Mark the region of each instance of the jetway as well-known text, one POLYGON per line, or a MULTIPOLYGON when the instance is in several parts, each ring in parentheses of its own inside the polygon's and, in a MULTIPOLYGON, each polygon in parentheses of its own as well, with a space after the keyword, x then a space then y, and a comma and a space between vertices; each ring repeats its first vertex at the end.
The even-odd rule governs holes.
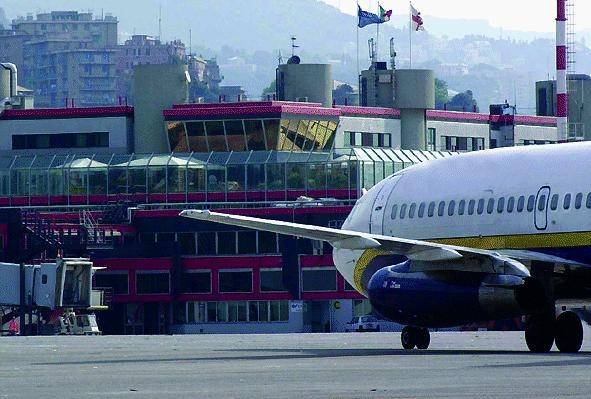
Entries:
MULTIPOLYGON (((30 324, 33 320, 33 313, 58 309, 73 309, 103 308, 102 297, 92 290, 92 282, 93 268, 92 263, 87 259, 71 259, 58 259, 53 263, 45 263, 38 265, 29 265, 9 263, 0 263, 0 309, 8 310, 2 312, 0 326, 20 315, 20 326, 26 326, 26 314, 30 324)), ((21 333, 26 334, 26 329, 21 329, 21 333)))
POLYGON ((7 306, 23 306, 53 309, 65 307, 70 308, 87 308, 91 306, 92 286, 92 262, 86 259, 59 259, 54 263, 44 263, 40 265, 22 265, 6 263, 0 263, 0 305, 7 306))

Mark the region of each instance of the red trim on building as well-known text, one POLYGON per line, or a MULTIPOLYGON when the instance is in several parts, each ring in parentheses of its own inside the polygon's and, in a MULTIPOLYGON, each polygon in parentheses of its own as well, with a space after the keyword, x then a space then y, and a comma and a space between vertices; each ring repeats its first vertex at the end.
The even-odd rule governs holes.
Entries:
POLYGON ((99 267, 105 267, 109 270, 130 270, 130 292, 136 292, 131 286, 131 280, 135 281, 135 274, 133 274, 134 278, 132 280, 132 271, 134 272, 138 270, 159 270, 168 271, 173 269, 173 258, 107 258, 103 259, 93 259, 94 266, 99 267))
POLYGON ((56 119, 79 118, 113 117, 122 116, 134 116, 134 107, 130 106, 107 106, 105 107, 72 108, 38 109, 19 110, 13 109, 6 110, 0 115, 0 119, 6 120, 21 119, 56 119))

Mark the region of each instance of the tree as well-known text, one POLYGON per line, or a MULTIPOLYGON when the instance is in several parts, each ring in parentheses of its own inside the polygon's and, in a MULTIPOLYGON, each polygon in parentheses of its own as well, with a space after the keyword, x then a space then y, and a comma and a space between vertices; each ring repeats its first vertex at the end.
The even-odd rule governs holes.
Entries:
POLYGON ((447 105, 447 110, 470 112, 479 112, 477 101, 473 98, 473 94, 471 90, 466 90, 465 92, 459 93, 452 98, 447 105))
POLYGON ((337 86, 337 87, 333 92, 333 99, 334 103, 339 105, 343 105, 346 103, 348 103, 350 95, 354 92, 354 89, 348 84, 344 83, 337 86))
POLYGON ((271 96, 276 93, 276 79, 274 79, 263 91, 261 95, 262 100, 266 100, 268 95, 272 95, 271 96))
POLYGON ((435 78, 435 99, 436 109, 443 109, 445 104, 449 101, 448 90, 448 86, 446 81, 435 78))

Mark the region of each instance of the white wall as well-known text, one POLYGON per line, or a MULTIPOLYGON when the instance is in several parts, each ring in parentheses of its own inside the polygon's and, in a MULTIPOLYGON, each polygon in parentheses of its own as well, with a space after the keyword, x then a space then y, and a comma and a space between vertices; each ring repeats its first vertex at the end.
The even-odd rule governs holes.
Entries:
MULTIPOLYGON (((67 133, 78 133, 109 132, 109 148, 77 149, 67 149, 66 152, 78 151, 87 153, 92 152, 105 152, 110 153, 114 152, 123 153, 127 152, 127 117, 123 116, 117 117, 78 118, 56 119, 45 119, 29 120, 25 119, 17 120, 0 120, 0 152, 12 151, 12 135, 67 133)), ((28 154, 39 153, 52 153, 61 152, 61 149, 44 149, 42 150, 21 150, 28 154)), ((15 151, 16 154, 22 151, 15 151)))
POLYGON ((485 144, 485 148, 490 148, 489 125, 488 123, 477 123, 437 121, 427 120, 427 128, 436 128, 436 150, 442 150, 441 145, 441 136, 466 137, 473 137, 484 138, 485 144))
POLYGON ((539 126, 516 125, 514 130, 515 144, 519 145, 523 144, 524 140, 542 140, 555 142, 558 141, 558 135, 556 127, 539 126))
POLYGON ((399 119, 391 119, 371 117, 362 117, 342 116, 338 127, 335 142, 335 148, 344 148, 344 132, 356 132, 379 133, 390 133, 392 138, 392 148, 399 148, 401 143, 401 127, 399 119))

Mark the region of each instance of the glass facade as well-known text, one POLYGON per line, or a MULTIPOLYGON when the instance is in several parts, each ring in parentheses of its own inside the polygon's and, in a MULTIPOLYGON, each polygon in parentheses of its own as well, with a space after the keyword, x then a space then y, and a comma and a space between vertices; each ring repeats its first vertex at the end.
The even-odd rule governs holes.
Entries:
MULTIPOLYGON (((323 151, 259 151, 182 153, 142 155, 64 155, 18 156, 0 158, 0 205, 9 206, 88 204, 103 204, 118 198, 132 198, 145 203, 180 202, 267 201, 294 199, 302 195, 319 198, 326 197, 349 199, 357 197, 362 188, 368 189, 387 176, 416 163, 452 155, 450 152, 403 150, 384 148, 348 148, 323 151)), ((309 141, 310 124, 298 133, 291 145, 300 145, 304 148, 313 148, 321 143, 315 140, 324 136, 322 123, 316 126, 315 139, 309 141)))
POLYGON ((285 119, 245 119, 210 121, 167 121, 167 132, 170 150, 174 152, 218 152, 235 151, 239 152, 250 151, 327 151, 332 148, 338 124, 336 120, 331 120, 285 119))

